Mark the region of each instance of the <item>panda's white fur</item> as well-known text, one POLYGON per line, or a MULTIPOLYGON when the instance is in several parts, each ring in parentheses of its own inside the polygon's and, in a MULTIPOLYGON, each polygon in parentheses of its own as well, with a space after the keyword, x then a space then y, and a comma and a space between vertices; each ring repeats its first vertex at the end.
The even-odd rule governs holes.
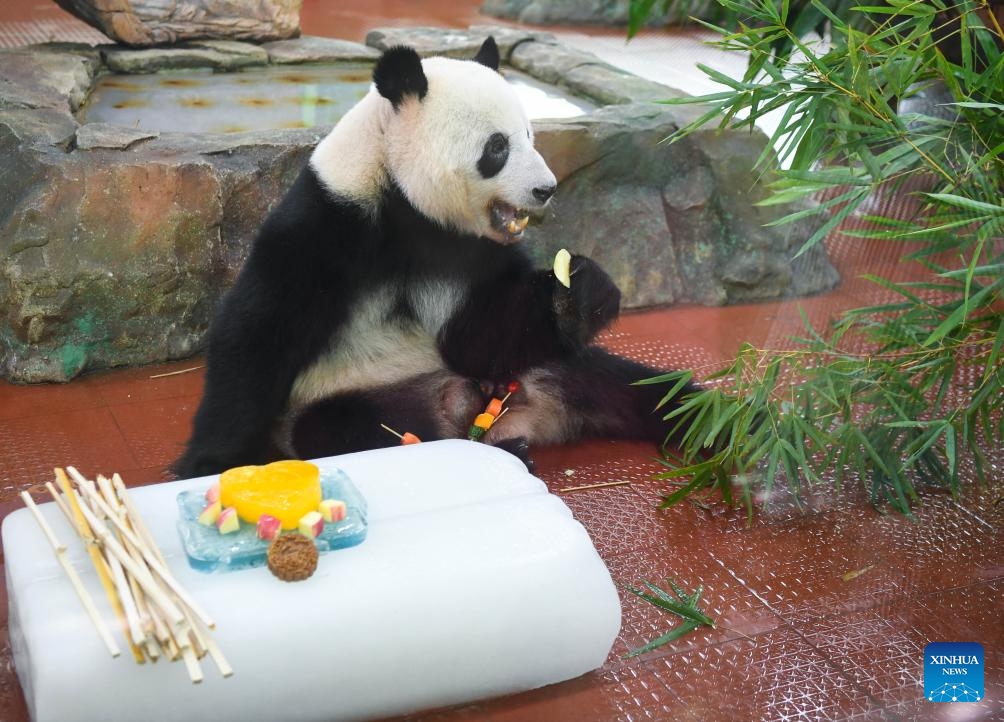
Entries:
POLYGON ((331 340, 328 351, 296 378, 290 397, 290 414, 319 399, 352 390, 385 385, 444 368, 444 362, 436 347, 435 339, 443 325, 464 298, 464 288, 459 284, 436 279, 399 288, 389 285, 378 288, 359 301, 350 322, 336 333, 331 340), (395 309, 402 301, 408 303, 415 317, 395 317, 395 309))
MULTIPOLYGON (((532 195, 534 188, 555 186, 555 177, 534 147, 532 126, 515 92, 501 74, 480 64, 436 56, 421 61, 429 86, 425 98, 409 97, 396 108, 373 87, 314 150, 309 163, 327 188, 375 209, 387 184, 392 178, 417 210, 454 230, 488 238, 500 235, 491 225, 490 204, 500 200, 518 209, 540 205, 532 195), (476 168, 486 138, 500 132, 509 138, 509 158, 502 170, 491 178, 483 178, 476 168)), ((425 280, 400 288, 383 287, 360 300, 350 323, 331 340, 331 350, 298 376, 291 396, 290 413, 320 398, 356 389, 372 388, 445 367, 433 341, 444 323, 465 299, 467 289, 457 281, 425 280), (404 299, 419 318, 417 325, 399 319, 388 325, 394 307, 404 299)))
POLYGON ((498 72, 477 63, 433 56, 421 62, 428 84, 426 97, 407 96, 397 109, 373 87, 317 147, 309 162, 327 188, 371 206, 379 202, 382 190, 392 178, 419 212, 457 231, 507 241, 491 224, 490 205, 499 199, 517 210, 541 205, 533 196, 533 188, 554 187, 557 180, 533 145, 533 128, 515 91, 498 72), (500 132, 509 140, 509 159, 499 174, 484 179, 476 168, 486 138, 500 132), (354 160, 351 164, 343 162, 350 153, 354 160))

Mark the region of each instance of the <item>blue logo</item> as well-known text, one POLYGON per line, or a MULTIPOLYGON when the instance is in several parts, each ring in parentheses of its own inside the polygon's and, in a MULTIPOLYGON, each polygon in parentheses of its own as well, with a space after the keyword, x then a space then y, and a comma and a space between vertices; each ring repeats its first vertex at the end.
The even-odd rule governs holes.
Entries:
POLYGON ((981 644, 973 642, 935 642, 926 645, 924 655, 924 676, 925 698, 931 702, 978 702, 984 698, 984 651, 981 644))

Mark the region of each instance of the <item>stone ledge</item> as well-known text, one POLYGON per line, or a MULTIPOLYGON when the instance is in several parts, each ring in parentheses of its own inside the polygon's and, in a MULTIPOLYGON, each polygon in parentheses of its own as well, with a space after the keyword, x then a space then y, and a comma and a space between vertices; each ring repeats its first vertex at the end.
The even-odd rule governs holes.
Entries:
POLYGON ((90 91, 98 66, 97 56, 91 57, 49 46, 39 46, 36 50, 24 48, 0 50, 0 67, 3 71, 0 75, 0 108, 52 109, 74 111, 80 106, 90 91))
POLYGON ((357 43, 343 40, 311 36, 305 36, 297 39, 276 41, 263 44, 262 47, 268 54, 270 62, 277 65, 288 64, 349 62, 374 61, 380 56, 379 50, 357 43))
POLYGON ((150 73, 168 69, 208 67, 217 70, 229 71, 249 66, 266 64, 269 60, 268 52, 259 46, 239 41, 195 41, 174 46, 137 49, 124 48, 117 46, 103 46, 102 53, 108 70, 114 73, 133 74, 150 73))
POLYGON ((490 34, 498 45, 502 62, 506 65, 514 48, 524 42, 538 40, 553 40, 554 36, 548 33, 538 33, 516 29, 504 26, 482 25, 475 25, 466 30, 429 27, 390 27, 373 29, 366 35, 365 44, 382 52, 396 45, 406 44, 412 47, 423 57, 435 55, 464 59, 471 59, 490 34))

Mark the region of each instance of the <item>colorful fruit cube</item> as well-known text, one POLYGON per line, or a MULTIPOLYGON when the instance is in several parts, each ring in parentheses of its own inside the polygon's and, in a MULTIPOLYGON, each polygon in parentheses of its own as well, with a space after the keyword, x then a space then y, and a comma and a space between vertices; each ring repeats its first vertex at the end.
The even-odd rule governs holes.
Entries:
POLYGON ((218 483, 209 487, 206 492, 205 495, 207 502, 211 503, 220 501, 220 486, 218 483))
POLYGON ((221 513, 222 507, 221 503, 217 500, 209 503, 198 516, 197 519, 198 523, 208 526, 211 526, 215 524, 221 513))
POLYGON ((257 523, 257 535, 259 539, 270 541, 276 538, 281 533, 281 521, 277 518, 268 514, 262 514, 257 523))
POLYGON ((239 518, 236 510, 233 506, 223 508, 216 521, 218 531, 222 534, 226 534, 233 533, 239 530, 240 526, 239 518))
POLYGON ((324 523, 324 518, 319 511, 311 511, 306 514, 299 520, 298 529, 300 533, 307 537, 312 539, 317 537, 323 529, 324 523))
POLYGON ((323 499, 320 504, 318 510, 321 514, 327 523, 337 522, 345 519, 347 512, 347 508, 344 501, 335 499, 323 499))

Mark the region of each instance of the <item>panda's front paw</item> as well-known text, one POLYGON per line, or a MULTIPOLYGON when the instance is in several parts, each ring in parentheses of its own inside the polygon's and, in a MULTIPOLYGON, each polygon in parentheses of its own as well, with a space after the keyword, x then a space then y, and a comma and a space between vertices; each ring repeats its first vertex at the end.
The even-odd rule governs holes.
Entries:
POLYGON ((519 437, 509 438, 497 441, 492 444, 494 446, 508 452, 516 457, 524 463, 530 473, 534 473, 535 465, 530 455, 530 449, 528 441, 525 437, 519 437))
POLYGON ((554 313, 559 332, 574 345, 586 344, 601 330, 618 317, 620 304, 620 291, 608 274, 593 260, 584 256, 576 255, 571 258, 570 271, 570 286, 566 287, 555 278, 553 294, 554 313))

